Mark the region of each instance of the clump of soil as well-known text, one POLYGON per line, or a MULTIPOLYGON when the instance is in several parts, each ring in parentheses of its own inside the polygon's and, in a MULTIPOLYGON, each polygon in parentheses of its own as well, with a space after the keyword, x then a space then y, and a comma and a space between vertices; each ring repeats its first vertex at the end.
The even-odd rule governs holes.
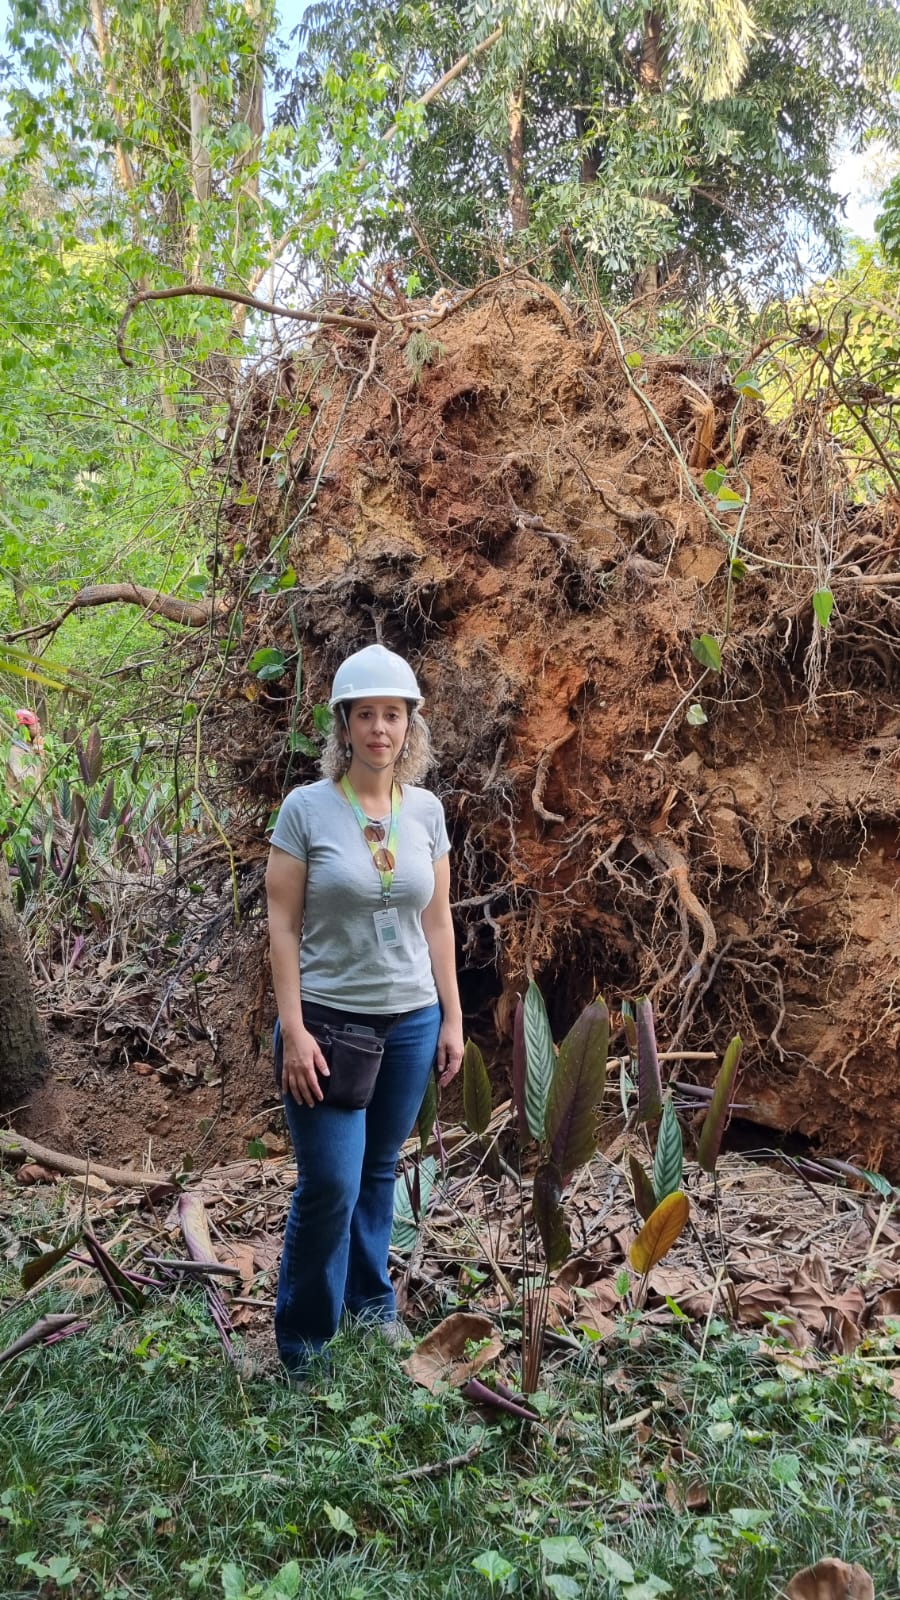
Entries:
POLYGON ((243 613, 242 660, 265 646, 284 651, 291 669, 265 683, 223 654, 223 686, 205 723, 222 791, 244 859, 259 861, 264 820, 286 787, 316 775, 303 744, 338 660, 374 637, 409 656, 423 684, 440 763, 433 778, 450 820, 464 996, 470 1025, 506 1051, 515 996, 531 974, 542 984, 558 1033, 591 995, 651 994, 666 1045, 717 1050, 738 1030, 746 1043, 740 1098, 758 1121, 799 1131, 841 1154, 900 1175, 900 1119, 894 1087, 900 1038, 898 924, 898 524, 896 505, 853 506, 837 452, 815 418, 769 419, 757 401, 735 393, 724 368, 650 356, 626 366, 611 333, 574 335, 542 298, 511 295, 451 315, 435 332, 372 350, 366 340, 334 330, 251 381, 236 408, 226 451, 231 491, 224 575, 243 613), (745 512, 719 511, 703 474, 719 464, 745 512), (836 606, 827 632, 814 622, 812 594, 830 583, 836 606), (703 642, 706 634, 721 645, 721 671, 703 642))

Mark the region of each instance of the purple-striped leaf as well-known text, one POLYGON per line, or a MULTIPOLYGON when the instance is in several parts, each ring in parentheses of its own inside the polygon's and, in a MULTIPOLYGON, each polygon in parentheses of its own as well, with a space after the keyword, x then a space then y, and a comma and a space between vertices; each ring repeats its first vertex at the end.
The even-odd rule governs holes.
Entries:
POLYGON ((638 1068, 638 1097, 637 1124, 654 1120, 662 1114, 662 1088, 651 1001, 645 997, 640 997, 636 1002, 636 1021, 638 1068))
POLYGON ((605 1002, 599 999, 585 1008, 561 1044, 548 1094, 545 1121, 545 1137, 551 1148, 553 1158, 565 1180, 578 1167, 589 1161, 597 1149, 597 1119, 605 1088, 609 1035, 609 1014, 605 1002))

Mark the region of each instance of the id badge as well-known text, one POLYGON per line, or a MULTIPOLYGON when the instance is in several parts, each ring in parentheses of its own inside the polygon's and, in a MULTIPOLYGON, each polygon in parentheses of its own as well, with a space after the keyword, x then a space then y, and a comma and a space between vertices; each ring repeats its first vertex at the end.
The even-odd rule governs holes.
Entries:
POLYGON ((401 932, 398 911, 396 907, 380 909, 372 914, 379 947, 383 950, 399 946, 401 942, 401 932))

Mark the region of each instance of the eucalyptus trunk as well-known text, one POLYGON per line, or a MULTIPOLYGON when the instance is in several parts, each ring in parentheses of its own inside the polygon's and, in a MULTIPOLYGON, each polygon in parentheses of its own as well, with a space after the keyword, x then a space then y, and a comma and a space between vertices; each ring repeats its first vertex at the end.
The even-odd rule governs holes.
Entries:
POLYGON ((24 958, 18 923, 13 906, 5 854, 0 844, 0 1110, 12 1111, 26 1102, 46 1076, 48 1061, 36 1008, 30 975, 24 958))
POLYGON ((509 183, 509 204, 514 232, 521 232, 528 227, 530 211, 525 185, 524 116, 525 82, 524 77, 518 84, 510 98, 508 116, 508 141, 506 153, 506 160, 509 183))

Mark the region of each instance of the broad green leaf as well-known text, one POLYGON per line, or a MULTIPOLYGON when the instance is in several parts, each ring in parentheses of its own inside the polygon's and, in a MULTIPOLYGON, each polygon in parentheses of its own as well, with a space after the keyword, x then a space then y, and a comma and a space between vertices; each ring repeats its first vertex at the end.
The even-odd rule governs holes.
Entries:
POLYGON ((645 1579, 632 1583, 623 1585, 621 1591, 622 1600, 656 1600, 672 1593, 672 1586, 665 1580, 651 1574, 645 1579))
POLYGON ((689 1204, 686 1196, 679 1191, 667 1196, 656 1208, 630 1247, 629 1260, 636 1271, 644 1275, 659 1263, 676 1242, 688 1220, 689 1204))
POLYGON ((433 1156, 420 1159, 418 1166, 419 1200, 420 1219, 415 1216, 407 1178, 402 1171, 395 1180, 391 1240, 391 1248, 400 1254, 410 1254, 418 1238, 421 1217, 427 1210, 437 1172, 437 1162, 433 1156))
POLYGON ((355 1524, 346 1511, 340 1506, 324 1501, 323 1508, 330 1524, 337 1533, 355 1536, 356 1532, 355 1524))
POLYGON ((462 1067, 463 1071, 463 1105, 466 1124, 474 1134, 483 1134, 489 1125, 492 1111, 492 1098, 490 1081, 481 1051, 470 1038, 465 1044, 462 1067))
POLYGON ((724 467, 718 466, 704 471, 702 483, 709 494, 716 496, 727 475, 724 467))
POLYGON ((688 709, 685 720, 689 726, 698 727, 708 724, 708 718, 702 706, 698 703, 692 703, 688 709))
POLYGON ((527 1124, 532 1137, 539 1141, 544 1139, 547 1101, 556 1058, 549 1021, 542 994, 536 983, 532 981, 528 986, 523 1005, 523 1026, 526 1060, 524 1099, 527 1124))
POLYGON ((583 1544, 573 1536, 554 1536, 541 1539, 540 1550, 542 1558, 549 1566, 562 1567, 576 1565, 590 1567, 590 1556, 583 1544))
POLYGON ((657 1206, 657 1198, 651 1181, 643 1166, 634 1154, 630 1153, 628 1159, 634 1197, 636 1208, 643 1220, 647 1221, 657 1206))
POLYGON ((604 1000, 598 999, 585 1008, 561 1044, 547 1099, 544 1135, 551 1146, 554 1159, 564 1178, 592 1158, 597 1146, 597 1119, 605 1088, 609 1037, 609 1013, 604 1000))
POLYGON ((681 1130, 671 1097, 667 1095, 657 1136, 653 1168, 653 1185, 656 1196, 661 1201, 680 1188, 683 1172, 683 1142, 681 1130))
POLYGON ((553 1162, 544 1162, 537 1169, 534 1180, 532 1202, 533 1215, 542 1241, 546 1261, 550 1270, 556 1270, 568 1257, 571 1250, 571 1241, 561 1200, 562 1183, 559 1169, 553 1162))
POLYGON ((643 995, 636 1002, 638 1094, 637 1123, 642 1123, 657 1119, 662 1111, 662 1089, 651 1001, 643 995))
POLYGON ((471 1564, 474 1570, 486 1578, 492 1585, 508 1583, 516 1571, 515 1567, 498 1552, 493 1550, 488 1550, 480 1553, 473 1558, 471 1564))
POLYGON ((284 1564, 272 1580, 261 1589, 260 1600, 295 1600, 300 1593, 301 1579, 301 1571, 299 1563, 294 1559, 284 1564))
POLYGON ((642 354, 636 350, 625 355, 625 364, 631 369, 635 369, 641 366, 643 361, 642 354))
POLYGON ((553 1571, 544 1576, 543 1585, 547 1592, 555 1600, 579 1600, 584 1592, 580 1581, 564 1573, 553 1571))
POLYGON ((227 1562, 220 1568, 220 1576, 224 1600, 245 1600, 246 1592, 246 1587, 242 1569, 232 1562, 227 1562))
POLYGON ((760 387, 758 378, 750 371, 741 371, 732 379, 733 387, 744 396, 762 401, 764 397, 764 393, 760 387))
POLYGON ((730 572, 733 581, 737 583, 744 581, 747 575, 748 569, 746 562, 740 558, 735 557, 730 560, 730 572))
POLYGON ((729 1043, 715 1082, 709 1109, 704 1120, 697 1147, 697 1162, 705 1170, 714 1174, 732 1094, 734 1080, 742 1049, 742 1040, 738 1034, 729 1043))
POLYGON ((724 484, 718 491, 716 503, 716 511, 727 514, 738 512, 744 507, 745 502, 744 497, 724 484))
POLYGON ((815 615, 821 627, 826 630, 829 626, 834 604, 834 596, 830 589, 822 588, 815 591, 812 602, 815 615))
POLYGON ((420 1149, 424 1150, 431 1138, 437 1115, 437 1088, 435 1076, 432 1071, 429 1076, 422 1102, 417 1115, 416 1124, 420 1145, 420 1149))
POLYGON ((308 736, 301 732, 295 731, 288 736, 288 748, 291 753, 301 753, 315 758, 319 755, 319 748, 308 736))
POLYGON ((635 1575, 634 1570, 629 1562, 611 1547, 598 1541, 592 1547, 592 1551, 595 1557, 604 1568, 609 1577, 621 1583, 629 1583, 634 1581, 635 1575))
POLYGON ((691 640, 691 651, 694 657, 704 668, 719 673, 722 668, 722 661, 720 647, 715 638, 709 634, 703 634, 691 640))
POLYGON ((525 1101, 526 1073, 526 1055, 524 1013, 523 1001, 518 999, 515 1011, 513 1033, 512 1068, 512 1079, 513 1101, 515 1109, 520 1140, 525 1140, 529 1133, 525 1101))
POLYGON ((247 671, 254 674, 262 681, 270 681, 282 675, 287 667, 287 659, 281 650, 271 647, 265 647, 256 651, 247 663, 247 671))

